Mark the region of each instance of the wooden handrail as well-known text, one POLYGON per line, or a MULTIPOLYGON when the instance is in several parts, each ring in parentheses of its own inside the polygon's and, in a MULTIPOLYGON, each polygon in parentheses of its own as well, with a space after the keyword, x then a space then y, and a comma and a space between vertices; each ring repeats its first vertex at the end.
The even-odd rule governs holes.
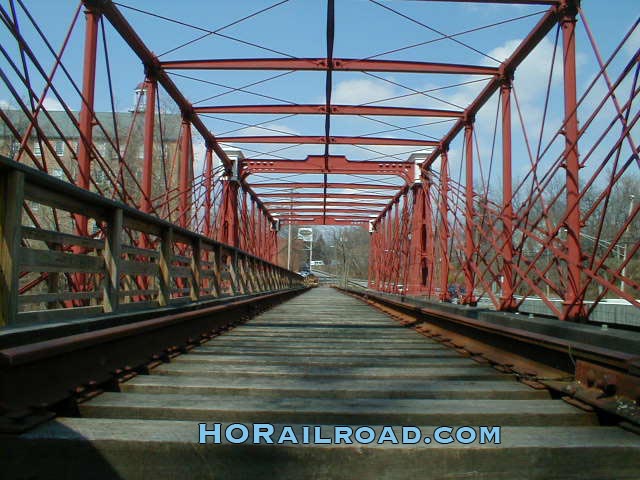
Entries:
POLYGON ((232 246, 217 241, 131 207, 50 176, 40 171, 0 156, 0 210, 0 326, 55 319, 120 313, 130 308, 167 306, 177 302, 189 303, 218 297, 251 294, 293 288, 302 285, 302 279, 298 274, 232 246), (98 239, 22 225, 22 210, 25 201, 92 218, 103 226, 104 238, 98 239), (76 292, 33 292, 29 295, 20 295, 20 276, 32 272, 44 272, 52 276, 62 272, 77 275, 93 274, 102 279, 101 288, 88 295, 69 295, 76 292), (158 249, 143 249, 122 243, 122 232, 127 228, 141 233, 159 237, 158 249), (144 289, 122 280, 135 275, 145 277, 157 286, 144 289), (76 308, 50 308, 60 302, 74 298, 76 308), (44 243, 48 248, 38 249, 23 245, 25 239, 44 243), (21 307, 31 301, 40 307, 27 311, 20 311, 21 307), (179 255, 173 255, 176 244, 184 251, 179 255), (45 309, 35 301, 48 301, 45 309), (68 253, 69 246, 76 246, 75 253, 68 253), (173 288, 174 281, 179 288, 173 288))

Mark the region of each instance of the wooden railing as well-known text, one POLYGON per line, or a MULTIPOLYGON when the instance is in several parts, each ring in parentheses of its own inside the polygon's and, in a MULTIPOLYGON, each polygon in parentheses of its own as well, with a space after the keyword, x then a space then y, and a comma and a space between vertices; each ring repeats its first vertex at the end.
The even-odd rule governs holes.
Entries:
POLYGON ((302 278, 295 273, 247 253, 142 212, 122 203, 110 200, 0 156, 0 327, 52 320, 58 321, 211 300, 223 297, 253 294, 294 288, 302 286, 302 278), (66 215, 68 232, 43 226, 39 219, 46 208, 56 213, 56 224, 61 213, 66 215), (94 235, 78 235, 72 227, 79 218, 92 219, 96 226, 94 235), (23 220, 29 221, 33 226, 23 224, 23 220))

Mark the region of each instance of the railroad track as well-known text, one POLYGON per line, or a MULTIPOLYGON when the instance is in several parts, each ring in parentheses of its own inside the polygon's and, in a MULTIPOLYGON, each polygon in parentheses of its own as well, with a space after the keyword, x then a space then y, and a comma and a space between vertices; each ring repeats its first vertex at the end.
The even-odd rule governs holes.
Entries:
POLYGON ((121 384, 119 392, 105 392, 81 403, 78 417, 60 417, 21 435, 1 437, 0 460, 5 478, 357 478, 588 479, 636 479, 640 477, 640 436, 615 426, 602 426, 599 416, 553 398, 548 390, 532 387, 516 380, 518 376, 461 354, 454 346, 420 334, 365 303, 330 288, 316 288, 285 302, 234 329, 121 384), (336 426, 372 426, 377 440, 386 426, 418 426, 423 436, 434 440, 438 426, 461 427, 500 427, 500 443, 454 443, 380 444, 303 444, 304 426, 320 426, 321 438, 331 438, 336 426), (222 443, 198 444, 201 421, 212 431, 214 425, 265 423, 274 425, 273 440, 279 437, 287 424, 300 443, 275 445, 246 443, 233 444, 222 437, 222 443))

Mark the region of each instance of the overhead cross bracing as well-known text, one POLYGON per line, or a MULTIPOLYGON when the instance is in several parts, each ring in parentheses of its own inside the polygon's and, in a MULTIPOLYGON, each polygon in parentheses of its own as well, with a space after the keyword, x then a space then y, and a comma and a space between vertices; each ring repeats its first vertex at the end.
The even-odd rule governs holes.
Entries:
MULTIPOLYGON (((516 310, 534 296, 548 315, 568 319, 586 318, 608 297, 621 299, 638 308, 638 203, 634 180, 639 167, 637 132, 637 6, 621 1, 614 10, 573 0, 517 1, 324 2, 311 6, 292 0, 174 10, 167 6, 144 7, 106 0, 87 0, 61 10, 69 18, 54 30, 42 27, 47 9, 22 0, 5 0, 0 11, 7 40, 2 55, 2 96, 16 112, 0 114, 7 138, 2 154, 178 225, 275 261, 279 223, 326 225, 351 221, 372 227, 370 287, 396 293, 410 292, 447 300, 451 284, 461 287, 463 303, 474 304, 480 296, 499 310, 516 310), (341 200, 366 203, 366 215, 353 205, 337 205, 341 200), (294 212, 266 200, 288 201, 294 212), (134 106, 127 100, 135 86, 134 106)), ((51 216, 55 229, 68 224, 84 237, 101 227, 83 215, 67 216, 65 224, 56 210, 51 216)), ((156 244, 142 236, 131 240, 140 245, 156 244)), ((39 220, 27 204, 29 219, 39 220)))

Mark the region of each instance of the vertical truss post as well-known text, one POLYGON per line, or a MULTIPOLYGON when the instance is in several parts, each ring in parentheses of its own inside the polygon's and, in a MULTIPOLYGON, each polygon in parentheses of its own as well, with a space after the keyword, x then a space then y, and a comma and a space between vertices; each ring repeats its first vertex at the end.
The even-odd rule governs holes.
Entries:
MULTIPOLYGON (((146 77, 143 88, 145 96, 144 139, 143 137, 143 164, 141 188, 142 186, 140 208, 144 213, 150 213, 152 209, 151 201, 153 190, 153 167, 155 110, 157 83, 154 78, 146 77)), ((137 276, 136 281, 140 289, 148 289, 148 284, 147 277, 143 276, 137 276)), ((150 244, 148 235, 143 233, 140 238, 139 245, 143 248, 149 248, 150 244)))
POLYGON ((268 224, 267 219, 264 212, 260 211, 261 223, 261 230, 260 234, 261 242, 261 252, 260 254, 261 258, 268 258, 268 224))
POLYGON ((423 266, 425 252, 423 238, 425 227, 428 228, 425 224, 425 190, 422 181, 414 183, 412 187, 413 193, 413 198, 411 238, 408 253, 409 257, 407 285, 407 293, 416 295, 424 292, 426 286, 423 280, 422 270, 423 266))
POLYGON ((424 214, 422 242, 423 255, 421 272, 422 282, 425 288, 426 293, 431 297, 432 291, 432 285, 434 265, 435 247, 434 239, 433 216, 431 197, 430 193, 432 184, 432 172, 430 168, 425 172, 425 182, 423 187, 424 193, 424 214))
POLYGON ((248 218, 247 214, 248 204, 248 196, 247 191, 243 189, 242 192, 241 220, 243 228, 243 233, 244 234, 240 235, 239 242, 240 242, 239 247, 244 250, 248 252, 248 238, 250 234, 248 230, 248 218))
POLYGON ((393 204, 385 217, 384 234, 383 241, 381 245, 380 265, 381 283, 380 291, 388 291, 389 283, 389 274, 391 266, 392 258, 390 247, 392 243, 392 233, 393 223, 392 216, 395 203, 393 204))
MULTIPOLYGON (((413 226, 413 221, 412 210, 410 212, 409 195, 408 193, 403 196, 403 203, 402 210, 400 214, 400 224, 398 232, 398 241, 397 243, 399 250, 396 280, 396 284, 402 284, 402 289, 398 288, 398 293, 405 293, 408 286, 409 272, 412 259, 413 261, 411 250, 411 240, 410 238, 413 226)), ((421 257, 422 253, 418 247, 421 257)), ((413 209, 413 204, 410 208, 413 209)))
POLYGON ((582 256, 580 241, 581 220, 580 216, 580 200, 578 138, 577 97, 576 86, 576 56, 575 33, 578 0, 563 0, 561 4, 561 16, 560 21, 562 30, 563 44, 564 76, 564 101, 565 121, 564 134, 565 138, 564 165, 566 173, 566 222, 567 274, 566 290, 564 299, 563 320, 578 320, 585 316, 583 301, 581 272, 582 256))
MULTIPOLYGON (((82 98, 79 116, 79 123, 78 166, 78 176, 75 184, 84 189, 89 190, 91 177, 91 154, 93 146, 94 103, 98 34, 101 12, 87 6, 85 12, 86 24, 84 46, 82 85, 82 98)), ((74 214, 75 230, 78 236, 88 236, 88 217, 78 214, 74 214)), ((71 290, 76 291, 84 291, 87 287, 86 283, 87 277, 85 273, 71 274, 71 290)), ((81 254, 85 252, 84 247, 72 246, 72 253, 81 254)), ((78 305, 83 304, 79 300, 78 305)))
POLYGON ((381 290, 382 286, 383 276, 382 277, 384 263, 383 258, 387 224, 386 217, 386 213, 381 219, 376 229, 377 242, 376 247, 376 253, 374 277, 375 285, 375 290, 381 290))
POLYGON ((153 178, 154 130, 155 113, 156 93, 157 85, 155 79, 147 78, 144 83, 145 101, 145 114, 143 152, 142 189, 141 210, 147 213, 151 212, 152 208, 151 201, 152 196, 153 178))
MULTIPOLYGON (((77 185, 85 189, 90 189, 91 168, 92 134, 94 119, 94 106, 97 48, 97 43, 100 17, 100 13, 87 6, 85 11, 86 25, 84 45, 83 72, 82 99, 79 117, 79 127, 80 139, 78 147, 78 174, 77 185)), ((86 235, 87 217, 83 217, 78 226, 81 234, 86 235)))
POLYGON ((376 222, 370 219, 369 224, 369 230, 368 230, 370 237, 369 257, 368 266, 368 281, 367 283, 369 288, 375 288, 375 271, 377 260, 377 242, 378 238, 376 230, 377 226, 376 222))
POLYGON ((255 201, 252 197, 251 204, 250 223, 247 227, 248 236, 249 238, 248 251, 254 254, 257 254, 256 228, 256 210, 255 201))
POLYGON ((241 162, 243 158, 241 151, 235 151, 233 152, 227 152, 228 156, 232 163, 232 168, 226 172, 223 178, 223 186, 221 204, 219 223, 219 241, 235 247, 239 247, 239 229, 238 206, 238 198, 240 186, 239 182, 241 162))
POLYGON ((448 215, 449 211, 448 202, 448 193, 449 189, 448 182, 448 146, 442 146, 440 173, 440 191, 439 206, 441 221, 439 233, 440 247, 440 301, 449 301, 448 286, 449 266, 449 254, 448 250, 449 244, 449 232, 448 215))
POLYGON ((258 209, 257 216, 258 214, 257 221, 257 232, 255 232, 257 240, 257 253, 262 259, 263 255, 264 238, 263 231, 263 217, 262 212, 258 209))
POLYGON ((262 220, 262 236, 261 234, 263 244, 262 253, 261 257, 266 259, 268 256, 268 251, 269 229, 268 220, 264 212, 261 212, 262 220))
POLYGON ((386 291, 388 280, 387 273, 389 269, 390 260, 389 247, 390 242, 391 219, 393 205, 384 217, 383 232, 380 245, 379 266, 378 266, 380 282, 379 283, 379 290, 386 291))
POLYGON ((510 311, 515 310, 513 267, 514 248, 512 239, 513 235, 513 217, 512 164, 511 98, 512 82, 511 75, 505 75, 502 82, 500 91, 502 116, 502 157, 503 162, 502 223, 502 283, 501 287, 502 293, 499 306, 499 310, 510 311))
POLYGON ((400 199, 398 199, 394 206, 393 213, 393 220, 391 223, 390 234, 388 246, 389 251, 392 253, 391 262, 391 267, 389 277, 389 292, 394 293, 398 293, 398 285, 400 258, 401 246, 400 237, 400 233, 402 230, 400 222, 400 199))
POLYGON ((204 181, 205 185, 204 214, 205 215, 204 222, 204 235, 211 238, 213 233, 212 228, 212 211, 213 207, 212 203, 213 187, 213 153, 212 148, 208 145, 206 149, 205 158, 205 166, 204 181))
POLYGON ((465 180, 465 243, 464 247, 465 257, 463 266, 463 270, 465 279, 465 294, 462 300, 463 304, 473 305, 475 302, 474 294, 475 278, 473 267, 475 249, 474 238, 474 197, 473 174, 473 120, 467 120, 464 131, 465 153, 466 153, 465 164, 466 175, 465 180))
POLYGON ((279 237, 278 233, 280 229, 280 224, 279 220, 274 220, 271 224, 269 235, 270 235, 270 246, 269 259, 272 263, 277 264, 278 260, 278 241, 279 237))
POLYGON ((179 193, 179 208, 180 212, 179 219, 179 225, 184 228, 189 228, 191 209, 191 188, 192 184, 191 177, 192 170, 191 159, 191 123, 184 117, 182 123, 181 149, 180 158, 179 193))

